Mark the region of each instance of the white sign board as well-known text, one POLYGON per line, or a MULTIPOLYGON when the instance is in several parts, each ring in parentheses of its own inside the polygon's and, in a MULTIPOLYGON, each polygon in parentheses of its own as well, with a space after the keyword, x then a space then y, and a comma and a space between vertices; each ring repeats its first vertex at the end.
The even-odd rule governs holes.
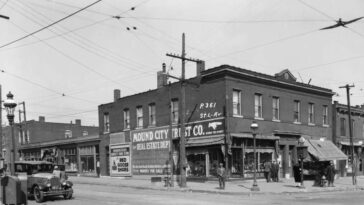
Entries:
POLYGON ((118 144, 110 145, 110 175, 113 176, 131 176, 131 152, 130 145, 129 143, 127 144, 118 144))

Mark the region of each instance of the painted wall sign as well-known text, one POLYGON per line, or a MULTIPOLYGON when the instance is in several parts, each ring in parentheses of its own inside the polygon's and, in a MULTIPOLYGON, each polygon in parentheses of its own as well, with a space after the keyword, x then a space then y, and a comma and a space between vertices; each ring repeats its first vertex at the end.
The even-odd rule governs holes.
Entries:
MULTIPOLYGON (((168 125, 163 127, 159 127, 147 129, 139 130, 134 130, 130 132, 131 136, 133 156, 133 174, 164 174, 170 168, 169 163, 170 137, 170 131, 168 125)), ((200 121, 195 122, 186 124, 185 135, 187 139, 197 137, 221 134, 225 133, 224 132, 224 118, 219 119, 200 121)), ((172 138, 175 139, 180 137, 180 128, 176 127, 172 127, 172 138)))
POLYGON ((223 112, 218 111, 216 105, 218 104, 215 102, 201 102, 199 106, 199 115, 200 119, 210 119, 222 117, 223 112))
POLYGON ((127 144, 118 144, 110 145, 110 175, 113 176, 131 176, 131 154, 130 145, 129 143, 127 144))

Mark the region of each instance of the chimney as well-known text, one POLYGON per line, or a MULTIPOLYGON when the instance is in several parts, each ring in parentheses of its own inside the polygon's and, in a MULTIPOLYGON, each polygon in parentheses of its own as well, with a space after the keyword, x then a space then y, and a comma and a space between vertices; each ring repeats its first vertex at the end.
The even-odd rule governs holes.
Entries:
POLYGON ((43 116, 39 116, 39 122, 45 122, 45 117, 43 116))
POLYGON ((205 70, 205 61, 201 61, 203 60, 196 62, 196 75, 199 76, 201 75, 201 72, 205 70))
POLYGON ((75 122, 76 125, 81 126, 81 120, 80 119, 76 119, 75 122))
POLYGON ((162 65, 162 71, 158 71, 157 74, 157 88, 160 88, 166 85, 167 85, 167 80, 166 69, 166 65, 164 62, 162 65))
POLYGON ((114 89, 114 102, 116 102, 120 97, 121 93, 120 89, 114 89))

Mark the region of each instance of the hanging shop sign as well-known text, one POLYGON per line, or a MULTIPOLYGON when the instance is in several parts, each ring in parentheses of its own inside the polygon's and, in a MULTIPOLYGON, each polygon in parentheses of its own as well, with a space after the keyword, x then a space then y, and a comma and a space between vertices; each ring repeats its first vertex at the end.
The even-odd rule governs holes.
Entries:
POLYGON ((116 144, 110 145, 110 175, 113 176, 131 176, 131 152, 130 145, 131 144, 128 143, 124 144, 116 144))
MULTIPOLYGON (((131 131, 130 135, 132 143, 133 157, 133 174, 164 174, 170 169, 169 152, 171 145, 170 135, 172 139, 176 139, 180 137, 180 128, 176 126, 172 127, 171 134, 168 126, 163 127, 157 127, 148 129, 136 130, 131 131)), ((224 133, 224 118, 219 118, 219 119, 200 121, 185 124, 185 135, 187 139, 196 137, 211 136, 224 133)))

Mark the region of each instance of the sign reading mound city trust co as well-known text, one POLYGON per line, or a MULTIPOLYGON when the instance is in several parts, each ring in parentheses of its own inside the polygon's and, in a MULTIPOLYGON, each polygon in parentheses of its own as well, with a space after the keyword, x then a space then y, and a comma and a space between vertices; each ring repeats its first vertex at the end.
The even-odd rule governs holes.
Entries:
MULTIPOLYGON (((133 174, 163 174, 170 168, 168 162, 169 158, 170 140, 170 131, 168 126, 164 126, 162 127, 158 127, 146 129, 136 130, 131 131, 131 136, 133 155, 133 174)), ((186 124, 185 135, 187 139, 190 138, 215 135, 224 133, 224 122, 223 118, 219 118, 219 119, 200 121, 186 124)), ((180 128, 173 126, 172 129, 172 138, 175 139, 180 137, 180 128)))

